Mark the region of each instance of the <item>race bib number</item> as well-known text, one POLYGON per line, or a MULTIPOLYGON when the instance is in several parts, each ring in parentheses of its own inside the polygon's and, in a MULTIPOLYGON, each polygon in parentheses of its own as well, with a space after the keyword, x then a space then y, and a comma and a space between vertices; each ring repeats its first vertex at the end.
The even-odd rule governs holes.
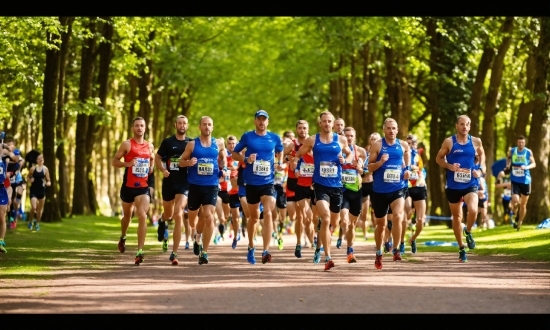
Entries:
POLYGON ((320 176, 324 178, 336 178, 338 173, 338 168, 335 162, 320 162, 320 176))
POLYGON ((352 184, 356 183, 357 177, 357 173, 354 173, 354 171, 343 171, 342 176, 342 182, 345 184, 352 184))
POLYGON ((419 179, 419 175, 418 172, 414 171, 411 171, 410 173, 409 180, 417 180, 419 179))
POLYGON ((4 163, 0 162, 0 175, 3 175, 4 173, 3 164, 4 163))
POLYGON ((178 158, 170 158, 170 166, 169 170, 172 171, 179 171, 179 162, 181 157, 176 157, 178 158))
POLYGON ((284 181, 284 173, 282 172, 276 172, 275 175, 274 180, 274 184, 277 185, 282 185, 284 181))
POLYGON ((525 176, 524 169, 523 169, 520 167, 514 166, 512 170, 512 174, 517 177, 521 177, 525 176))
POLYGON ((198 163, 197 168, 197 174, 200 175, 213 175, 214 173, 214 164, 210 163, 198 163))
POLYGON ((504 197, 511 197, 511 190, 509 189, 504 189, 503 194, 504 197))
POLYGON ((314 172, 314 164, 302 163, 301 164, 299 171, 299 175, 302 177, 312 177, 314 172))
POLYGON ((462 168, 454 172, 454 180, 455 182, 464 183, 468 183, 471 181, 472 177, 472 173, 470 169, 462 169, 462 168))
POLYGON ((270 162, 262 160, 256 160, 253 164, 253 173, 254 175, 263 176, 268 176, 272 173, 271 172, 270 162))
POLYGON ((150 167, 149 164, 149 159, 147 158, 136 158, 137 163, 132 168, 132 174, 136 176, 137 177, 144 177, 148 176, 150 167))
POLYGON ((383 175, 384 181, 384 182, 391 183, 398 183, 401 179, 401 171, 398 169, 386 169, 384 172, 384 177, 383 175))

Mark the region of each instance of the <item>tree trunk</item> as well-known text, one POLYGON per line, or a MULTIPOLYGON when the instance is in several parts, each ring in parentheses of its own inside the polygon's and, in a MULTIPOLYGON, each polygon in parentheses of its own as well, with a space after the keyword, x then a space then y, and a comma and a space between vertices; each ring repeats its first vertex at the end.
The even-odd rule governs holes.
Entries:
POLYGON ((470 134, 473 136, 479 136, 479 122, 481 103, 486 76, 495 55, 495 51, 489 40, 487 40, 478 66, 475 81, 472 90, 468 112, 471 122, 470 134))
MULTIPOLYGON (((55 135, 56 101, 58 89, 59 70, 60 64, 61 53, 56 44, 61 36, 46 31, 47 41, 51 45, 55 45, 57 48, 48 48, 46 52, 46 61, 43 86, 43 105, 42 109, 43 119, 42 123, 43 137, 43 149, 44 163, 48 169, 50 169, 49 173, 51 184, 46 190, 46 195, 43 214, 42 221, 47 222, 62 221, 57 198, 57 182, 55 160, 55 135)), ((62 25, 66 24, 66 17, 60 19, 62 25)))
MULTIPOLYGON (((368 89, 367 112, 367 121, 369 129, 368 132, 369 135, 373 133, 378 132, 379 128, 378 121, 378 102, 380 90, 380 85, 381 81, 379 69, 375 65, 369 70, 368 79, 368 89)), ((379 56, 379 52, 371 52, 371 58, 370 63, 363 64, 367 66, 378 60, 379 56)))
POLYGON ((550 199, 548 194, 550 186, 549 173, 548 169, 549 165, 550 139, 550 126, 548 110, 550 107, 550 101, 548 79, 548 75, 550 72, 550 62, 548 54, 550 53, 550 17, 539 17, 540 25, 539 43, 535 51, 535 67, 534 90, 534 96, 532 112, 533 117, 532 122, 537 124, 530 127, 529 144, 536 162, 537 167, 531 170, 533 179, 531 194, 528 202, 525 223, 538 223, 545 219, 550 217, 550 199))
POLYGON ((511 35, 514 23, 514 17, 507 17, 504 22, 501 31, 503 35, 502 41, 498 48, 498 51, 494 59, 492 68, 489 89, 486 98, 482 128, 482 141, 486 159, 486 177, 488 189, 488 194, 492 201, 492 182, 493 180, 491 167, 495 161, 494 156, 495 149, 494 130, 496 109, 501 82, 504 69, 504 60, 507 52, 511 44, 511 35))
POLYGON ((64 219, 69 211, 69 175, 66 162, 68 161, 65 152, 65 137, 66 137, 64 128, 65 116, 64 108, 65 102, 65 85, 66 69, 69 51, 69 45, 72 32, 72 25, 74 21, 75 17, 60 17, 60 20, 63 25, 67 27, 67 32, 62 32, 61 37, 62 41, 61 46, 58 94, 56 126, 56 137, 58 144, 56 152, 56 156, 58 160, 59 188, 59 202, 60 214, 64 219))
MULTIPOLYGON (((90 214, 90 207, 88 195, 88 173, 87 169, 88 159, 86 138, 88 138, 88 115, 80 112, 77 116, 77 123, 75 137, 76 143, 74 155, 74 177, 73 200, 72 215, 79 215, 90 214)), ((94 74, 96 41, 94 36, 85 41, 82 46, 82 53, 79 93, 79 102, 84 105, 92 94, 92 87, 94 74)), ((96 20, 90 17, 88 27, 94 35, 96 30, 96 20)))
POLYGON ((527 136, 526 129, 529 122, 530 117, 533 110, 533 102, 532 98, 534 85, 535 69, 535 55, 530 55, 527 60, 526 71, 526 83, 524 93, 519 109, 514 128, 514 135, 511 140, 512 144, 515 144, 517 137, 521 135, 527 136))
POLYGON ((363 76, 361 80, 361 76, 358 71, 357 58, 361 55, 360 51, 357 57, 351 56, 350 60, 351 64, 351 76, 352 102, 352 120, 347 126, 355 126, 357 143, 359 145, 363 145, 368 141, 367 134, 362 125, 358 124, 364 122, 364 113, 365 103, 363 98, 362 87, 361 89, 362 81, 366 78, 363 76))
POLYGON ((129 93, 130 93, 129 97, 130 105, 128 113, 128 129, 128 133, 127 137, 128 139, 133 136, 132 125, 132 121, 136 116, 135 106, 137 101, 136 94, 138 86, 137 79, 135 76, 131 75, 128 76, 129 88, 129 93))
POLYGON ((399 128, 398 137, 404 140, 409 133, 408 130, 412 113, 412 104, 411 97, 409 91, 409 84, 407 75, 406 70, 406 65, 405 60, 401 53, 398 58, 399 58, 399 66, 398 70, 399 78, 399 84, 400 106, 399 113, 397 119, 399 124, 399 128))

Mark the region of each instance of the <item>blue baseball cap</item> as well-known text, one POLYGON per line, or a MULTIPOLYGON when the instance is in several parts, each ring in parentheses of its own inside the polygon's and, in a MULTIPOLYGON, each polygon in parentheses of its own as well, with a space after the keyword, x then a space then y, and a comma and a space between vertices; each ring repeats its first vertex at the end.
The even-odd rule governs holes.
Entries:
POLYGON ((264 110, 258 110, 255 114, 255 118, 258 118, 260 116, 265 116, 266 118, 270 118, 269 117, 268 113, 264 110))
POLYGON ((13 153, 14 153, 15 156, 20 156, 21 154, 19 149, 14 149, 13 153))

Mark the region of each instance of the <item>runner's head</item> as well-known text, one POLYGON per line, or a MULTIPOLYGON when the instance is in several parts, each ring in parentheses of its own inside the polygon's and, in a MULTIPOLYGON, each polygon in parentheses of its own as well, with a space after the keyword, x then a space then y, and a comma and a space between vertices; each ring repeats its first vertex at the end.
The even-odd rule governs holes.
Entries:
POLYGON ((521 150, 525 147, 526 141, 526 140, 525 136, 521 135, 517 137, 517 146, 519 150, 521 150))
POLYGON ((4 143, 8 145, 9 147, 13 149, 15 146, 15 141, 13 137, 9 136, 5 138, 4 143))
POLYGON ((334 121, 334 126, 333 128, 335 133, 342 135, 344 134, 345 123, 344 119, 340 118, 339 118, 334 121))
POLYGON ((418 140, 416 136, 413 134, 409 134, 406 139, 408 143, 410 148, 413 149, 417 149, 418 140))
POLYGON ((384 134, 386 139, 394 139, 397 137, 398 129, 397 121, 391 118, 388 118, 384 121, 383 126, 384 134))
POLYGON ((295 137, 294 133, 291 131, 285 131, 283 134, 283 139, 286 139, 293 140, 295 137))
POLYGON ((230 134, 227 138, 227 141, 226 146, 229 153, 233 152, 234 149, 237 143, 237 139, 235 136, 231 135, 230 134))
POLYGON ((202 118, 201 116, 199 128, 201 132, 201 136, 210 137, 214 127, 213 122, 213 120, 208 116, 203 116, 202 118))
POLYGON ((325 133, 331 133, 334 125, 334 117, 332 113, 328 111, 324 111, 320 114, 319 119, 319 124, 322 132, 325 133))
POLYGON ((471 121, 469 117, 465 115, 462 115, 457 118, 456 126, 457 132, 458 135, 465 136, 469 134, 471 121))
POLYGON ((143 138, 146 130, 146 123, 144 118, 140 117, 135 117, 132 122, 134 137, 138 137, 143 138))
POLYGON ((301 119, 297 121, 296 126, 296 132, 299 138, 303 138, 302 139, 307 137, 309 133, 309 125, 307 121, 301 119))
POLYGON ((375 142, 381 138, 380 134, 375 132, 376 133, 372 133, 369 138, 369 145, 373 145, 374 143, 375 142))
POLYGON ((42 153, 41 153, 37 156, 36 160, 37 164, 42 166, 44 163, 44 158, 42 153))
POLYGON ((262 132, 266 131, 269 123, 269 117, 268 113, 264 110, 257 110, 255 114, 255 122, 256 130, 262 132))
POLYGON ((346 138, 349 145, 355 145, 356 136, 356 132, 354 128, 352 127, 346 127, 344 130, 344 134, 346 138))
POLYGON ((182 136, 186 134, 186 132, 188 129, 188 119, 187 117, 183 115, 179 115, 176 119, 175 126, 177 132, 177 136, 178 135, 182 136))

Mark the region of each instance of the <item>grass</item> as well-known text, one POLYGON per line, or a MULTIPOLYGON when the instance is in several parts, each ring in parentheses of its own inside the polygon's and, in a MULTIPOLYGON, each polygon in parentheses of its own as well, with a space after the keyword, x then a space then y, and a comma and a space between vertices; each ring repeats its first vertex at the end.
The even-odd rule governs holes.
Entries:
MULTIPOLYGON (((19 221, 16 229, 8 229, 5 238, 7 253, 0 255, 0 278, 37 278, 40 272, 40 278, 53 278, 47 273, 52 271, 72 269, 103 270, 113 268, 112 262, 118 253, 117 245, 120 235, 120 219, 112 217, 92 216, 80 216, 53 223, 41 223, 41 230, 37 232, 26 229, 27 222, 19 221)), ((133 218, 127 233, 126 254, 133 254, 137 248, 137 219, 133 218)), ((156 228, 149 226, 144 251, 161 251, 161 247, 156 238, 156 228)))
MULTIPOLYGON (((519 232, 508 225, 504 225, 489 229, 484 230, 476 228, 472 232, 476 244, 476 248, 469 251, 473 254, 482 255, 507 255, 515 258, 529 260, 550 262, 550 229, 535 229, 536 225, 523 225, 519 232)), ((456 242, 452 229, 444 225, 425 227, 416 242, 421 243, 428 241, 456 242)), ((426 246, 422 244, 418 244, 418 252, 458 252, 458 247, 448 247, 426 246)), ((407 240, 410 236, 410 229, 407 234, 407 240)))

